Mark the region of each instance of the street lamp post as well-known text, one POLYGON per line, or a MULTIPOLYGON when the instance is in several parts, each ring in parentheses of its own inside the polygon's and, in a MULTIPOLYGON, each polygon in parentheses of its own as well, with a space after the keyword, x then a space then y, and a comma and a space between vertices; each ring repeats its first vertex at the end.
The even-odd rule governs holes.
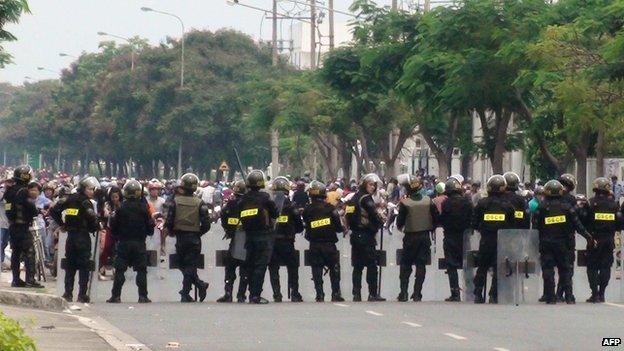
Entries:
MULTIPOLYGON (((141 7, 141 10, 145 12, 153 12, 173 17, 177 19, 180 22, 182 30, 181 45, 181 62, 180 83, 180 87, 183 88, 184 84, 184 67, 185 63, 184 59, 185 45, 185 27, 182 19, 178 16, 172 13, 157 10, 147 7, 141 7)), ((178 162, 177 169, 178 177, 182 176, 182 142, 180 139, 179 143, 178 154, 178 162)))
POLYGON ((135 47, 131 40, 130 39, 125 37, 112 34, 106 32, 102 32, 100 31, 96 33, 101 36, 108 36, 124 40, 124 41, 128 42, 131 48, 131 71, 134 71, 135 63, 135 47))
POLYGON ((79 58, 76 56, 61 52, 60 54, 59 52, 59 56, 62 57, 68 57, 72 58, 77 59, 79 58))

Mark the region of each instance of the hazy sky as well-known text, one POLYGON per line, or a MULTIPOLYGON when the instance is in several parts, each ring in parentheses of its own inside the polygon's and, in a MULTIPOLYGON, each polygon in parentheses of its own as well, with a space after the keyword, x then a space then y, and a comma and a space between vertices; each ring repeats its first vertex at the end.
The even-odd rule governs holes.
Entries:
MULTIPOLYGON (((0 70, 0 81, 7 81, 13 84, 22 84, 26 75, 36 80, 59 77, 57 72, 69 65, 75 59, 70 57, 59 57, 60 51, 77 57, 82 51, 91 52, 98 51, 98 42, 111 39, 98 36, 96 32, 101 31, 126 37, 138 35, 147 39, 153 44, 157 44, 167 36, 180 37, 181 31, 179 22, 174 18, 151 12, 144 12, 139 9, 143 6, 174 13, 183 19, 187 30, 192 28, 215 30, 221 28, 234 28, 257 38, 270 39, 270 20, 265 20, 261 27, 262 12, 238 6, 228 6, 225 0, 29 0, 32 14, 22 16, 19 24, 6 27, 17 36, 18 41, 2 44, 14 57, 13 63, 0 70), (36 70, 40 66, 55 72, 36 70)), ((240 2, 267 9, 271 8, 271 0, 240 0, 240 2)), ((353 0, 334 0, 335 8, 341 10, 347 10, 353 0)), ((282 0, 279 5, 286 10, 294 7, 292 3, 282 0)), ((348 17, 336 14, 336 21, 347 21, 348 17)), ((387 5, 391 0, 378 0, 378 4, 387 5)), ((287 33, 285 24, 283 33, 287 33)))

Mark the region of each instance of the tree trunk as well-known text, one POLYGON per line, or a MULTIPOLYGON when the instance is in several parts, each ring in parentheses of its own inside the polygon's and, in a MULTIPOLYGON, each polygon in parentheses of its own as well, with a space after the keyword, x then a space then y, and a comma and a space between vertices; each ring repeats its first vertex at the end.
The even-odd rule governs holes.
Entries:
POLYGON ((587 148, 579 148, 575 154, 576 158, 577 168, 577 173, 576 175, 578 184, 576 191, 579 194, 586 194, 587 188, 586 189, 587 177, 587 148))
POLYGON ((599 177, 605 176, 604 160, 605 152, 605 131, 601 129, 598 133, 597 141, 595 146, 596 152, 596 176, 599 177))

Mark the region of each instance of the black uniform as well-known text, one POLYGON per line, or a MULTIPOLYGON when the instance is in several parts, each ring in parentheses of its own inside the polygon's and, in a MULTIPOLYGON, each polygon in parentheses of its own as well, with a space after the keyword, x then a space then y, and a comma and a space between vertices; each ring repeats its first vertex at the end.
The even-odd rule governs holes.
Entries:
POLYGON ((114 282, 111 294, 113 298, 119 298, 125 279, 124 274, 128 267, 132 267, 137 272, 136 281, 139 297, 143 297, 147 298, 148 293, 147 288, 147 260, 146 237, 153 235, 154 223, 146 203, 140 199, 125 199, 110 221, 111 233, 117 242, 115 252, 114 269, 115 267, 114 282))
MULTIPOLYGON (((574 280, 573 279, 575 262, 576 258, 576 234, 574 230, 572 230, 569 235, 567 244, 569 259, 570 268, 569 269, 570 281, 574 280)), ((587 214, 585 209, 578 207, 576 199, 570 192, 566 192, 560 199, 565 202, 574 209, 576 213, 579 218, 585 218, 587 214)), ((558 300, 563 301, 567 296, 567 290, 564 289, 564 286, 561 282, 561 275, 559 275, 559 280, 557 283, 556 293, 558 300)), ((574 299, 573 290, 573 284, 571 284, 569 291, 572 299, 574 299)))
POLYGON ((270 278, 275 300, 281 300, 282 296, 281 292, 279 272, 280 265, 284 265, 287 267, 288 281, 288 286, 292 296, 300 297, 298 279, 299 257, 294 247, 295 237, 295 233, 301 233, 304 229, 303 223, 298 211, 283 193, 278 193, 275 197, 276 206, 280 209, 276 227, 274 247, 269 267, 270 278))
POLYGON ((492 268, 494 272, 490 291, 489 294, 491 302, 497 302, 497 233, 499 229, 503 229, 512 228, 514 221, 514 208, 505 199, 501 194, 495 193, 479 200, 473 212, 473 228, 479 230, 481 235, 479 246, 478 259, 478 268, 474 279, 475 291, 475 295, 478 301, 484 301, 483 289, 486 282, 488 269, 492 268))
POLYGON ((442 204, 439 221, 444 230, 443 249, 447 267, 447 272, 452 296, 459 296, 459 286, 457 269, 461 269, 463 265, 464 243, 464 233, 470 229, 470 223, 472 219, 473 206, 471 200, 467 197, 458 193, 451 193, 442 204))
POLYGON ((313 279, 318 300, 324 299, 323 280, 323 266, 328 269, 330 277, 332 292, 332 296, 341 296, 340 283, 340 260, 339 253, 335 244, 338 240, 337 234, 344 231, 341 224, 339 216, 336 210, 332 205, 325 202, 324 199, 314 199, 311 203, 306 206, 303 213, 303 220, 305 224, 305 237, 310 243, 309 252, 309 256, 313 279))
POLYGON ((587 251, 587 271, 588 279, 592 292, 592 296, 604 301, 604 293, 609 282, 613 263, 613 253, 615 246, 614 239, 615 231, 622 227, 622 213, 616 201, 609 195, 599 192, 596 196, 590 199, 586 217, 583 221, 597 243, 596 247, 587 251))
POLYGON ((544 282, 545 300, 548 302, 554 302, 556 297, 555 292, 554 267, 557 267, 559 276, 559 282, 566 296, 566 301, 573 302, 572 287, 572 274, 573 266, 570 254, 570 236, 574 234, 575 229, 586 238, 590 237, 580 221, 574 208, 563 198, 548 198, 542 202, 534 216, 534 225, 540 232, 540 258, 542 269, 544 282))
POLYGON ((55 221, 63 226, 68 233, 65 250, 66 261, 65 274, 65 297, 71 299, 73 291, 76 270, 79 274, 79 300, 88 300, 87 290, 90 271, 94 269, 95 262, 92 261, 92 244, 91 233, 98 231, 100 229, 93 204, 87 196, 81 193, 70 194, 65 200, 60 200, 51 210, 51 216, 55 221))
POLYGON ((242 196, 239 205, 240 212, 239 217, 246 234, 247 266, 249 267, 250 301, 259 300, 261 295, 267 266, 271 258, 273 247, 273 224, 278 215, 278 212, 275 204, 270 198, 269 194, 252 188, 251 190, 242 196))
POLYGON ((12 251, 11 264, 14 286, 23 286, 23 282, 20 278, 20 260, 23 256, 25 262, 26 274, 26 284, 35 283, 35 272, 36 268, 34 242, 33 236, 29 229, 34 217, 38 214, 37 208, 33 202, 29 200, 28 195, 27 184, 17 179, 15 185, 8 188, 5 194, 6 205, 5 205, 7 217, 9 221, 9 237, 12 251))
POLYGON ((234 238, 239 227, 240 221, 239 215, 240 213, 239 204, 240 200, 240 196, 236 196, 236 197, 228 201, 221 211, 221 224, 226 233, 226 237, 230 240, 227 259, 225 263, 225 287, 224 287, 226 295, 232 296, 234 282, 236 279, 236 268, 239 267, 239 275, 240 277, 237 296, 238 302, 244 302, 246 299, 246 293, 248 285, 248 275, 247 268, 244 261, 233 258, 232 255, 234 244, 234 238))
POLYGON ((403 248, 400 265, 400 280, 401 294, 407 295, 407 288, 412 270, 412 266, 416 266, 414 289, 412 299, 419 301, 422 299, 422 286, 424 282, 426 273, 426 266, 431 260, 431 242, 430 235, 432 230, 434 230, 439 214, 436 206, 429 197, 423 197, 419 193, 415 193, 410 197, 421 202, 428 201, 428 205, 426 204, 414 212, 410 212, 406 203, 409 199, 403 199, 399 205, 399 212, 396 221, 397 228, 405 232, 403 240, 403 248), (424 230, 415 230, 410 228, 408 221, 413 220, 410 216, 415 216, 427 220, 424 230))
POLYGON ((530 228, 530 219, 528 211, 528 204, 526 198, 516 193, 516 191, 507 191, 503 194, 503 198, 513 206, 514 210, 514 215, 511 228, 516 229, 526 229, 530 228))
POLYGON ((365 267, 367 269, 366 278, 369 290, 369 296, 376 296, 378 289, 378 257, 376 249, 376 234, 382 227, 384 223, 377 212, 374 201, 371 195, 361 190, 360 189, 346 205, 354 207, 354 213, 346 215, 351 231, 350 242, 352 246, 352 257, 353 271, 352 275, 353 287, 353 294, 356 299, 361 296, 362 274, 365 267))
POLYGON ((179 266, 183 276, 182 289, 180 293, 183 299, 188 299, 192 284, 201 291, 206 289, 208 284, 201 280, 198 275, 197 271, 201 264, 201 236, 207 232, 210 228, 210 221, 208 207, 204 202, 190 194, 185 195, 177 194, 169 199, 167 207, 168 212, 165 225, 169 232, 176 236, 176 251, 179 261, 179 266))

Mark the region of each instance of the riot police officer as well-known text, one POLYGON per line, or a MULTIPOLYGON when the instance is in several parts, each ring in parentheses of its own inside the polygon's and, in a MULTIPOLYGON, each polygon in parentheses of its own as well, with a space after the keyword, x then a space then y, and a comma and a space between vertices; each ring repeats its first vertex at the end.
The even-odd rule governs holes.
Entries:
POLYGON ((246 179, 246 185, 249 191, 242 196, 239 205, 239 217, 246 234, 247 264, 249 271, 250 303, 255 304, 265 304, 269 301, 261 297, 262 289, 266 272, 267 266, 271 258, 273 246, 273 226, 278 214, 275 203, 271 200, 269 194, 259 190, 265 188, 265 180, 264 173, 259 170, 253 170, 248 175, 246 179))
POLYGON ((225 263, 225 283, 224 287, 225 293, 217 302, 228 303, 233 301, 233 286, 236 279, 236 268, 239 267, 239 281, 237 297, 237 301, 241 303, 246 301, 246 292, 248 284, 248 275, 244 261, 233 257, 234 244, 234 239, 237 232, 240 228, 240 218, 238 217, 240 213, 239 204, 241 197, 245 194, 246 190, 245 182, 241 180, 235 182, 232 188, 234 197, 228 200, 226 204, 221 211, 221 224, 226 233, 225 237, 230 240, 229 248, 228 250, 229 254, 225 263))
POLYGON ((277 219, 275 234, 275 241, 271 260, 269 264, 269 269, 270 279, 273 290, 274 302, 281 302, 282 298, 279 273, 280 264, 285 264, 287 269, 289 295, 292 302, 303 302, 302 297, 299 291, 298 275, 299 261, 299 256, 294 246, 295 236, 296 233, 301 233, 304 229, 303 223, 299 212, 290 201, 289 197, 290 183, 288 179, 284 177, 277 177, 273 182, 274 200, 278 210, 279 215, 277 219))
POLYGON ((138 288, 139 303, 149 303, 147 284, 147 260, 146 237, 154 234, 154 222, 148 208, 146 201, 142 201, 143 187, 138 181, 131 179, 123 187, 124 200, 119 208, 115 212, 110 221, 111 234, 117 241, 115 252, 114 269, 115 267, 114 280, 110 298, 107 303, 119 303, 122 289, 125 279, 124 275, 128 267, 133 267, 136 273, 136 284, 138 288))
POLYGON ((372 195, 377 192, 377 183, 379 179, 375 174, 370 174, 363 177, 357 192, 347 203, 347 207, 354 210, 347 212, 347 220, 351 231, 350 242, 352 246, 352 255, 353 271, 352 275, 353 287, 353 301, 361 301, 361 296, 362 274, 365 267, 366 269, 366 279, 369 290, 369 294, 368 301, 385 301, 385 299, 378 295, 378 260, 376 248, 376 234, 382 227, 384 223, 376 210, 376 206, 372 195))
POLYGON ((166 219, 165 226, 170 234, 176 236, 176 251, 179 261, 179 266, 183 276, 182 288, 179 292, 181 296, 181 302, 192 302, 196 301, 189 294, 193 285, 197 290, 200 301, 203 302, 207 293, 208 284, 200 279, 197 271, 201 263, 201 236, 207 232, 210 228, 209 210, 206 204, 194 194, 198 187, 199 179, 195 174, 188 173, 181 176, 178 193, 170 199, 167 208, 168 213, 166 219))
POLYGON ((422 180, 418 177, 410 175, 407 184, 405 184, 406 191, 408 196, 399 202, 399 211, 396 222, 397 228, 405 233, 403 240, 403 251, 400 264, 400 293, 397 300, 403 302, 407 301, 409 280, 412 270, 412 265, 416 265, 414 291, 411 297, 413 301, 422 301, 422 286, 424 282, 426 273, 426 264, 431 261, 431 245, 430 234, 434 227, 438 217, 438 211, 436 206, 430 197, 421 195, 422 184, 422 180))
POLYGON ((571 271, 573 267, 570 262, 571 258, 569 251, 569 241, 571 233, 576 229, 588 242, 588 248, 592 248, 595 243, 592 237, 586 230, 580 221, 575 210, 570 203, 562 198, 564 191, 563 185, 558 180, 551 180, 545 184, 544 189, 546 198, 539 207, 533 218, 535 228, 539 230, 540 244, 540 258, 544 280, 545 302, 549 304, 556 303, 554 272, 555 265, 558 270, 560 284, 565 292, 565 301, 569 304, 575 303, 572 293, 571 271))
POLYGON ((605 291, 610 279, 611 271, 611 267, 613 263, 613 251, 615 247, 614 237, 615 231, 621 228, 622 224, 622 214, 620 208, 614 198, 611 196, 612 184, 610 180, 603 177, 599 177, 593 181, 593 189, 595 196, 590 199, 585 222, 588 230, 596 241, 596 247, 587 251, 587 271, 588 281, 592 292, 587 301, 592 303, 605 302, 605 291))
POLYGON ((309 251, 309 257, 316 294, 316 302, 323 302, 325 297, 323 286, 323 268, 326 267, 329 272, 332 292, 331 302, 342 302, 344 299, 341 294, 340 283, 340 256, 335 244, 338 240, 337 234, 344 231, 338 214, 336 210, 332 205, 325 202, 326 194, 326 188, 324 184, 318 181, 314 181, 309 185, 308 193, 311 199, 311 203, 306 206, 303 212, 303 220, 305 224, 305 238, 310 242, 309 251))
POLYGON ((514 208, 505 199, 503 195, 506 187, 506 183, 505 178, 501 175, 493 175, 488 179, 486 187, 488 196, 478 201, 473 213, 473 228, 479 230, 481 235, 478 254, 478 268, 474 279, 475 291, 475 303, 485 303, 484 288, 487 277, 487 272, 491 267, 494 273, 489 294, 490 299, 490 303, 497 303, 497 234, 498 230, 510 228, 513 224, 514 214, 514 208))
MULTIPOLYGON (((572 174, 566 173, 559 176, 558 181, 563 185, 564 191, 561 200, 567 203, 575 210, 578 217, 582 218, 586 217, 585 209, 578 206, 576 199, 573 193, 577 184, 576 178, 572 174)), ((568 253, 570 257, 569 262, 571 266, 569 269, 570 280, 573 280, 575 260, 576 260, 576 236, 574 231, 572 230, 568 239, 568 253)), ((573 294, 573 285, 571 285, 569 290, 564 289, 564 287, 561 283, 560 277, 557 285, 556 294, 558 301, 566 301, 570 299, 575 301, 575 298, 573 294), (569 293, 572 296, 564 296, 569 293)))
POLYGON ((445 191, 448 197, 442 204, 442 208, 440 216, 440 223, 444 230, 443 249, 447 267, 446 272, 448 276, 451 294, 451 296, 444 301, 457 302, 461 301, 457 269, 459 269, 463 266, 464 240, 464 233, 470 229, 470 222, 466 220, 472 217, 472 213, 473 209, 471 199, 463 195, 463 189, 460 182, 455 178, 449 178, 445 184, 445 191))
POLYGON ((86 177, 78 182, 77 193, 69 195, 65 200, 61 199, 51 210, 51 217, 67 231, 67 238, 65 252, 66 259, 65 276, 65 290, 63 298, 70 302, 73 298, 73 290, 76 270, 79 274, 79 291, 77 301, 86 303, 90 301, 88 294, 88 285, 90 273, 95 267, 94 257, 92 257, 92 248, 91 233, 98 231, 100 227, 92 200, 100 184, 95 177, 86 177))
POLYGON ((507 172, 503 174, 507 185, 503 196, 505 200, 509 202, 514 208, 514 214, 512 228, 517 229, 528 229, 530 226, 530 217, 528 211, 528 206, 526 198, 518 194, 520 179, 516 173, 512 172, 507 172))
POLYGON ((14 171, 14 185, 8 188, 5 194, 6 205, 5 205, 7 217, 9 221, 9 235, 12 253, 11 259, 12 279, 11 287, 32 287, 41 288, 42 286, 36 282, 35 277, 36 264, 35 259, 34 238, 29 228, 38 212, 34 202, 29 201, 27 186, 31 178, 31 168, 28 166, 19 166, 14 171), (20 278, 20 261, 23 255, 26 272, 26 278, 24 282, 20 278))

